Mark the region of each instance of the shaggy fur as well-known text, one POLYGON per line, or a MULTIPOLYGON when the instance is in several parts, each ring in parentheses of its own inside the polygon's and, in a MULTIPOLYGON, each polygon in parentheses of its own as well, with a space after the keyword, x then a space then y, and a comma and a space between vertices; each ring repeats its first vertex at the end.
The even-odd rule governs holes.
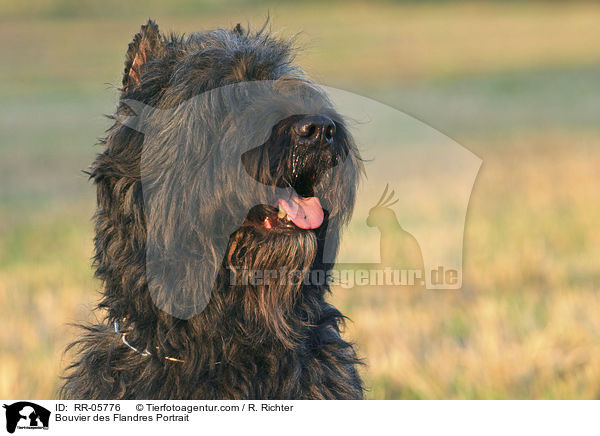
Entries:
MULTIPOLYGON (((119 115, 130 111, 124 100, 135 100, 154 107, 169 108, 218 87, 248 81, 290 81, 310 89, 317 89, 292 62, 294 53, 289 42, 276 39, 263 29, 255 33, 240 28, 193 34, 186 38, 160 35, 157 25, 150 20, 136 35, 127 52, 120 104, 104 142, 105 148, 94 163, 89 174, 97 187, 95 258, 96 275, 103 283, 103 295, 98 309, 107 314, 104 323, 84 326, 82 337, 69 347, 76 351, 76 361, 69 367, 60 395, 66 399, 361 399, 364 391, 355 366, 360 363, 350 343, 339 336, 344 315, 325 301, 329 285, 321 283, 267 283, 255 285, 237 282, 239 271, 252 270, 329 271, 332 265, 324 261, 323 253, 326 230, 336 242, 341 226, 348 221, 353 206, 361 161, 341 118, 324 101, 321 113, 326 113, 338 127, 331 147, 323 151, 307 150, 294 143, 289 129, 302 113, 280 119, 274 126, 267 142, 244 153, 241 161, 231 168, 210 168, 211 158, 225 148, 202 147, 183 168, 169 158, 189 142, 179 141, 175 151, 167 139, 155 141, 155 155, 150 146, 149 171, 161 175, 162 187, 150 186, 160 224, 149 226, 140 166, 145 135, 119 122, 119 115), (243 171, 267 188, 291 186, 306 197, 318 190, 326 219, 316 230, 283 227, 266 230, 262 219, 275 213, 271 204, 257 204, 237 171, 243 171), (161 309, 149 288, 152 265, 148 258, 149 240, 166 251, 175 246, 182 252, 195 253, 185 261, 174 260, 169 270, 176 273, 186 301, 207 303, 203 310, 180 318, 161 309), (187 204, 188 196, 171 189, 176 185, 206 191, 198 215, 206 225, 196 227, 168 215, 172 202, 187 204), (210 260, 217 251, 213 235, 230 222, 237 228, 224 243, 224 257, 210 260), (209 297, 193 293, 211 277, 209 265, 216 262, 218 269, 209 297), (240 224, 223 204, 248 204, 248 215, 240 224), (116 321, 129 342, 138 352, 127 346, 113 327, 116 321), (333 175, 326 171, 344 161, 346 169, 333 175)), ((160 125, 160 131, 175 135, 187 121, 183 114, 160 125)), ((212 128, 225 132, 229 128, 223 118, 211 117, 212 128)), ((192 138, 196 146, 202 139, 192 138)))

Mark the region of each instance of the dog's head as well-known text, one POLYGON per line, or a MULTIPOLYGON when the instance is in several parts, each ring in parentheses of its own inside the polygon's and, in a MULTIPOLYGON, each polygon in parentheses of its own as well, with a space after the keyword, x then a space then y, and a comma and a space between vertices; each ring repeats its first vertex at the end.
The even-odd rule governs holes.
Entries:
MULTIPOLYGON (((248 285, 240 275, 262 271, 300 271, 303 275, 312 268, 328 271, 334 260, 341 228, 350 218, 361 167, 358 153, 342 117, 333 108, 325 93, 292 64, 293 53, 290 43, 272 38, 264 29, 254 34, 240 28, 194 34, 186 38, 161 36, 154 22, 148 22, 130 45, 127 56, 121 100, 115 123, 106 140, 107 150, 97 159, 92 175, 98 185, 99 207, 96 246, 99 276, 109 283, 105 303, 114 318, 135 317, 141 310, 130 289, 150 295, 158 308, 185 320, 203 311, 213 292, 227 288, 252 289, 243 299, 257 299, 247 316, 258 307, 292 307, 301 285, 278 282, 278 292, 272 282, 248 285)), ((325 287, 313 286, 320 293, 325 287)))

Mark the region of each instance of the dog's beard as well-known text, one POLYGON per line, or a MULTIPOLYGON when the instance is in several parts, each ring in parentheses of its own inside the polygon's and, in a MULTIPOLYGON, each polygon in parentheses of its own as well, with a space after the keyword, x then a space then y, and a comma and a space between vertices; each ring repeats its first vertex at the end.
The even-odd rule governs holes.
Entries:
POLYGON ((298 317, 292 316, 298 302, 303 281, 315 258, 318 244, 316 234, 312 231, 306 230, 279 232, 271 232, 248 221, 231 236, 224 265, 227 270, 230 291, 234 292, 241 301, 243 307, 244 325, 245 333, 259 342, 266 340, 265 335, 272 335, 282 343, 289 346, 300 339, 298 326, 291 324, 292 320, 298 324, 298 317))

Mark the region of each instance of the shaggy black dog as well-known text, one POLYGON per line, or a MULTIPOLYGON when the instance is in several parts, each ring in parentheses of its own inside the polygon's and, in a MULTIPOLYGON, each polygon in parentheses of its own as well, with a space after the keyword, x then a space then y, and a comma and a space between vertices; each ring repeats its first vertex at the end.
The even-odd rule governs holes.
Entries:
POLYGON ((104 143, 106 147, 93 164, 89 175, 97 187, 95 255, 96 275, 104 284, 99 310, 107 314, 103 324, 85 326, 83 336, 71 346, 78 357, 69 368, 60 396, 69 399, 362 399, 364 390, 356 369, 359 362, 351 345, 340 337, 343 315, 324 300, 331 282, 322 280, 331 270, 342 226, 350 219, 361 169, 358 153, 340 115, 335 112, 323 91, 293 65, 292 43, 275 38, 264 29, 254 33, 237 26, 232 30, 219 29, 186 37, 161 35, 155 23, 149 21, 128 47, 119 106, 104 143))

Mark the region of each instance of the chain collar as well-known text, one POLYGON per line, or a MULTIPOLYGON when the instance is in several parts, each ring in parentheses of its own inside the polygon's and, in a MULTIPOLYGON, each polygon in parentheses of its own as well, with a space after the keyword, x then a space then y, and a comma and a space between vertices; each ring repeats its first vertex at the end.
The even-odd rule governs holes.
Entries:
MULTIPOLYGON (((121 332, 119 329, 119 325, 117 320, 115 320, 114 325, 115 333, 121 335, 121 341, 129 348, 139 354, 143 356, 149 356, 152 354, 146 349, 141 351, 129 343, 126 338, 128 332, 121 332)), ((164 356, 164 359, 175 362, 184 363, 185 361, 174 357, 164 356)), ((155 348, 159 351, 159 346, 155 348)))

